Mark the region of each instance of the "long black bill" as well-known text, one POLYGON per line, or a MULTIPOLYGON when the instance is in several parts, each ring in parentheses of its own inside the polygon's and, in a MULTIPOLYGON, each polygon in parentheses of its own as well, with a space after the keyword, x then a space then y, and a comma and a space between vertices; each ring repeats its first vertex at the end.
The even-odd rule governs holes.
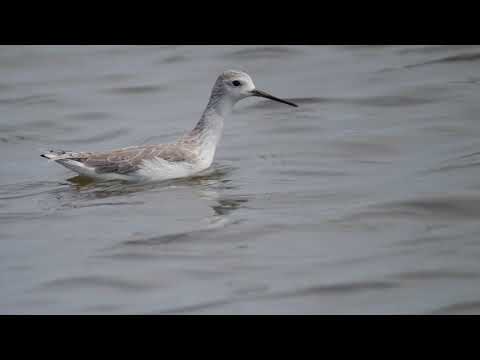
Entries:
POLYGON ((295 107, 297 107, 299 106, 295 104, 278 98, 271 95, 263 91, 256 89, 251 91, 252 95, 269 99, 282 103, 295 107))

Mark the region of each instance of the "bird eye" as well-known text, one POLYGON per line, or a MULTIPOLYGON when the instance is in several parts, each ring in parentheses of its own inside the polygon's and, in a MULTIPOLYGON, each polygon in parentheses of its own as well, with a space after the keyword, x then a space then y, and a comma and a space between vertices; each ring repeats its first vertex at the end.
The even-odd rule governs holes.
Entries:
POLYGON ((241 82, 237 80, 233 81, 232 84, 236 87, 240 86, 241 84, 241 82))

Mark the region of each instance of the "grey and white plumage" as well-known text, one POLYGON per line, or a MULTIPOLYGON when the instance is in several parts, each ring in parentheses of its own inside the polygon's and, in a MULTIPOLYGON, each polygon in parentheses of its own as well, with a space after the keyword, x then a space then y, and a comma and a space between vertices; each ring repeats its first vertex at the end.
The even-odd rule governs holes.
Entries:
POLYGON ((248 96, 259 96, 296 106, 295 104, 274 97, 256 89, 249 75, 241 71, 229 70, 221 74, 215 82, 208 104, 201 118, 192 130, 173 143, 130 147, 106 152, 85 152, 51 151, 40 156, 54 161, 82 175, 94 178, 105 179, 142 180, 164 180, 191 176, 210 167, 214 159, 216 148, 222 135, 224 119, 230 114, 235 103, 248 96))

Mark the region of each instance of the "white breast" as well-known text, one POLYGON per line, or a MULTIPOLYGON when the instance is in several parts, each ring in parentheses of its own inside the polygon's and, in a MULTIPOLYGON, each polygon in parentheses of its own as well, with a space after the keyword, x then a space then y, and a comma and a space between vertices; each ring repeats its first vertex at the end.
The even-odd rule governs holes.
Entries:
POLYGON ((190 176, 198 171, 195 165, 187 162, 170 162, 166 160, 159 158, 149 160, 144 160, 140 168, 135 174, 137 176, 142 178, 156 181, 186 177, 190 176))
POLYGON ((216 142, 212 141, 204 144, 201 148, 198 153, 198 162, 195 166, 200 169, 199 171, 205 170, 206 169, 211 166, 212 163, 215 155, 216 149, 216 142))

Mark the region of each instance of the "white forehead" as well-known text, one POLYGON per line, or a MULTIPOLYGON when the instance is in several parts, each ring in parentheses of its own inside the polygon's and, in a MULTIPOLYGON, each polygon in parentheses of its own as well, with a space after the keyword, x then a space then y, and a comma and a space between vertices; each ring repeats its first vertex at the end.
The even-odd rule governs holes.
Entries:
POLYGON ((223 80, 231 81, 236 80, 243 80, 245 81, 253 84, 253 82, 250 76, 246 73, 241 71, 235 70, 228 70, 224 72, 223 72, 221 76, 223 80))

